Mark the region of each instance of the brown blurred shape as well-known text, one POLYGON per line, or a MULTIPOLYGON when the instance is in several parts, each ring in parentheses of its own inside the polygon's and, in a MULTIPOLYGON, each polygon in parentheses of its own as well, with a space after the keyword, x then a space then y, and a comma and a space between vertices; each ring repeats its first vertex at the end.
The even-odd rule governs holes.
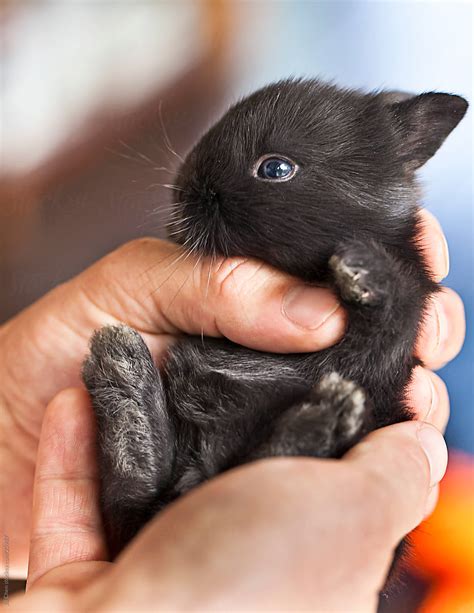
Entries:
POLYGON ((166 213, 159 210, 170 202, 171 193, 161 185, 173 182, 173 174, 179 161, 166 144, 168 137, 174 150, 183 155, 203 130, 222 108, 226 97, 229 70, 227 53, 229 37, 233 24, 232 4, 223 0, 202 1, 201 19, 198 26, 206 42, 205 51, 199 59, 192 59, 185 73, 177 75, 170 87, 156 91, 138 107, 123 113, 103 111, 91 122, 80 145, 65 146, 52 159, 28 176, 0 180, 0 322, 4 321, 59 283, 67 279, 110 250, 129 239, 144 235, 163 236, 166 213), (167 139, 163 133, 162 123, 166 129, 167 139))

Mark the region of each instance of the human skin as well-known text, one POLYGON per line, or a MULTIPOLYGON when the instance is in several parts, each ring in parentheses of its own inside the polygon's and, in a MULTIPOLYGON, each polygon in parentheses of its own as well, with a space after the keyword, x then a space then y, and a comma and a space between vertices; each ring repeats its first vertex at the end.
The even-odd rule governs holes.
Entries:
POLYGON ((95 459, 95 422, 88 396, 83 389, 67 389, 54 398, 46 412, 39 447, 36 476, 27 595, 15 598, 10 602, 11 611, 168 611, 257 610, 374 611, 397 542, 434 508, 438 483, 446 469, 447 451, 441 434, 431 425, 419 421, 399 424, 372 433, 340 460, 317 460, 309 458, 272 458, 230 471, 187 494, 160 514, 130 544, 115 563, 108 563, 98 504, 98 474, 95 459))
MULTIPOLYGON (((329 290, 317 288, 304 292, 304 299, 291 314, 285 310, 285 295, 302 283, 254 260, 223 260, 215 262, 209 275, 209 260, 183 256, 180 246, 153 239, 142 239, 128 244, 109 255, 70 281, 55 289, 0 328, 0 454, 2 481, 2 526, 10 541, 10 576, 24 576, 28 554, 33 482, 38 443, 45 407, 62 388, 80 385, 79 372, 92 331, 106 324, 123 322, 137 329, 143 336, 157 362, 165 349, 181 332, 211 336, 223 335, 238 343, 258 349, 287 352, 319 350, 337 341, 344 332, 345 314, 329 290)), ((464 335, 464 318, 462 302, 453 291, 446 289, 433 300, 416 351, 428 367, 438 367, 454 357, 461 347, 464 335)), ((441 380, 429 370, 418 367, 410 391, 411 404, 422 419, 429 413, 436 427, 444 428, 448 410, 447 392, 441 380)), ((424 229, 421 238, 434 276, 440 281, 448 272, 448 255, 441 229, 433 217, 423 211, 424 229)))

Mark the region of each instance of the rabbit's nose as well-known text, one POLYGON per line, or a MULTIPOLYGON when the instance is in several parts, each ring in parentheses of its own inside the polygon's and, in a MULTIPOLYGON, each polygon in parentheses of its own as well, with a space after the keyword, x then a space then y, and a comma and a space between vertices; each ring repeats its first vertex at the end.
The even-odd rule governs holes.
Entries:
POLYGON ((213 188, 208 188, 206 191, 206 203, 211 207, 215 208, 219 208, 220 202, 219 193, 212 189, 213 188))

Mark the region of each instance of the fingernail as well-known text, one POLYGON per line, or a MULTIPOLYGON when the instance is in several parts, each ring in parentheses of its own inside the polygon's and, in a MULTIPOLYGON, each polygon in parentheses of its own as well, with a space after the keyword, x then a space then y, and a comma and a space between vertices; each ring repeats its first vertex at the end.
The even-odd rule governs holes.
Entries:
POLYGON ((432 299, 426 314, 425 324, 422 329, 420 336, 417 342, 417 353, 425 358, 428 362, 438 362, 438 356, 443 355, 445 343, 448 339, 449 331, 449 322, 443 302, 444 294, 440 293, 432 299))
POLYGON ((436 329, 435 338, 433 342, 433 346, 432 351, 433 359, 440 353, 442 345, 447 337, 448 325, 446 314, 443 306, 441 301, 435 299, 433 302, 433 306, 435 315, 436 325, 436 329))
POLYGON ((290 289, 283 300, 282 307, 283 314, 293 323, 306 329, 315 330, 322 326, 337 310, 340 305, 335 296, 326 289, 309 286, 297 286, 290 289))
POLYGON ((439 496, 439 485, 434 485, 429 492, 426 502, 424 512, 424 519, 430 516, 434 511, 437 505, 438 500, 439 496))
POLYGON ((450 268, 450 263, 449 250, 446 238, 442 232, 441 234, 442 242, 441 240, 442 250, 443 266, 444 266, 441 279, 443 279, 448 276, 450 268))
POLYGON ((407 396, 407 401, 410 408, 412 408, 417 416, 424 421, 432 421, 432 417, 436 410, 438 399, 437 393, 429 373, 422 366, 416 366, 413 372, 412 379, 407 396))
POLYGON ((432 487, 441 480, 445 473, 447 465, 448 454, 446 444, 442 435, 435 427, 422 421, 421 427, 417 430, 418 440, 428 460, 430 469, 430 487, 432 487))
POLYGON ((435 281, 440 282, 449 274, 450 264, 449 250, 446 238, 444 235, 438 222, 436 220, 436 227, 435 231, 439 238, 438 246, 433 252, 433 256, 434 260, 433 265, 433 269, 436 271, 435 276, 435 281))
POLYGON ((429 399, 429 406, 425 416, 424 417, 424 421, 432 421, 436 408, 438 397, 432 380, 430 376, 427 372, 423 370, 424 384, 427 389, 427 396, 429 399))

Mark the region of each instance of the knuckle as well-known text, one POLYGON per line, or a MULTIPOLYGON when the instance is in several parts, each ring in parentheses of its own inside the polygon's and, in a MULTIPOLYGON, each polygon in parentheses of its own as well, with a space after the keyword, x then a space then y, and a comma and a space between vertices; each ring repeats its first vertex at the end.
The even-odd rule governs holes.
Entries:
POLYGON ((242 289, 242 270, 246 265, 249 260, 243 259, 226 259, 219 262, 216 267, 213 276, 213 287, 216 298, 233 302, 236 296, 242 289))
POLYGON ((263 263, 256 260, 245 258, 234 258, 221 261, 216 268, 214 275, 214 286, 216 297, 230 302, 234 302, 257 290, 266 284, 268 280, 274 277, 275 273, 263 263))
POLYGON ((355 500, 356 516, 356 520, 360 530, 368 541, 380 542, 380 539, 389 540, 396 534, 395 540, 400 536, 397 532, 397 525, 399 525, 399 506, 397 502, 397 494, 382 470, 373 467, 354 477, 359 497, 355 500), (376 509, 376 513, 367 512, 367 508, 376 509))
MULTIPOLYGON (((396 457, 392 456, 387 462, 381 461, 377 463, 365 464, 362 470, 354 477, 360 497, 360 504, 356 507, 366 510, 368 504, 378 512, 372 514, 362 513, 358 519, 361 525, 361 529, 369 534, 378 535, 384 533, 395 542, 418 523, 422 518, 424 502, 429 484, 429 468, 427 458, 417 443, 404 444, 403 453, 396 452, 396 457)), ((369 439, 358 444, 366 446, 367 453, 373 454, 378 451, 369 439)))
POLYGON ((127 242, 120 246, 99 261, 104 273, 108 273, 113 272, 123 267, 124 260, 129 260, 141 257, 144 253, 153 252, 165 254, 173 248, 177 250, 178 246, 156 238, 150 237, 140 237, 127 242))
POLYGON ((43 498, 40 510, 41 515, 35 527, 34 535, 38 537, 63 533, 70 535, 74 532, 80 532, 94 535, 99 530, 99 511, 93 499, 93 494, 81 486, 81 480, 64 482, 43 479, 39 484, 43 491, 43 498))
POLYGON ((211 285, 212 304, 216 312, 215 315, 219 321, 225 313, 225 320, 233 320, 237 317, 240 320, 244 314, 245 303, 245 278, 249 278, 244 269, 246 265, 246 260, 223 260, 216 266, 211 285))
POLYGON ((134 239, 117 248, 114 253, 126 252, 131 251, 140 251, 151 247, 155 248, 162 244, 166 242, 152 237, 140 237, 135 239, 134 239))

